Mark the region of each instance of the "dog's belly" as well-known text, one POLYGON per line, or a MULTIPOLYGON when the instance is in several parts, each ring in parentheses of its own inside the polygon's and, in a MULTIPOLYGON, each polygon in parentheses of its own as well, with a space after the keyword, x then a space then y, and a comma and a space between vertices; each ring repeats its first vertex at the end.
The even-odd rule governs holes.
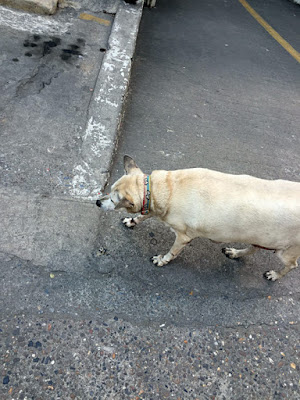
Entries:
POLYGON ((292 245, 300 245, 300 217, 295 216, 294 213, 287 210, 276 215, 274 212, 265 212, 259 207, 254 207, 246 212, 239 203, 239 206, 222 208, 222 206, 215 208, 214 210, 203 207, 187 215, 186 213, 180 214, 179 212, 175 215, 170 215, 166 222, 176 231, 184 232, 189 238, 193 239, 197 237, 207 238, 215 242, 220 242, 224 243, 237 242, 253 244, 268 248, 281 249, 286 248, 292 245))
POLYGON ((215 243, 243 243, 256 245, 259 247, 277 249, 283 249, 289 247, 291 244, 291 239, 286 235, 280 235, 275 236, 270 234, 270 232, 257 232, 246 230, 242 232, 236 229, 229 227, 226 230, 226 232, 220 232, 213 230, 210 231, 208 230, 203 231, 202 229, 197 230, 191 229, 187 227, 186 232, 187 236, 193 239, 198 237, 211 239, 210 240, 215 243))

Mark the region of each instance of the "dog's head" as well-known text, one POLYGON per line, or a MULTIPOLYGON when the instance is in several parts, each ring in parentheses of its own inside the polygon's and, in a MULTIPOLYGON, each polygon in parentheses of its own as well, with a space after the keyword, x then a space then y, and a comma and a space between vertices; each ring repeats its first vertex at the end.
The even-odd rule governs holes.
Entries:
POLYGON ((124 167, 126 174, 113 184, 110 194, 102 197, 96 201, 96 205, 101 208, 105 211, 118 209, 125 208, 128 212, 132 213, 136 213, 140 211, 142 206, 142 198, 143 194, 142 190, 143 180, 143 173, 132 158, 126 155, 124 157, 124 167))

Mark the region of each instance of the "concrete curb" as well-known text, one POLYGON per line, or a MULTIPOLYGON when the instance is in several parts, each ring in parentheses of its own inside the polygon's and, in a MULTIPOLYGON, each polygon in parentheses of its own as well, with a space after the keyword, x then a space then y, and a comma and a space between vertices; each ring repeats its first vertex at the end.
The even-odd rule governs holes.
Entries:
POLYGON ((109 48, 104 57, 95 87, 89 109, 86 127, 82 137, 81 162, 74 169, 74 177, 72 183, 71 194, 76 197, 83 197, 91 199, 97 198, 107 182, 109 175, 113 157, 116 148, 119 128, 121 122, 123 105, 127 92, 129 84, 132 63, 140 21, 142 16, 143 4, 132 6, 122 2, 117 11, 109 40, 109 48))
POLYGON ((29 12, 33 12, 38 14, 51 15, 55 13, 57 8, 58 0, 0 0, 0 5, 8 6, 17 9, 29 12))

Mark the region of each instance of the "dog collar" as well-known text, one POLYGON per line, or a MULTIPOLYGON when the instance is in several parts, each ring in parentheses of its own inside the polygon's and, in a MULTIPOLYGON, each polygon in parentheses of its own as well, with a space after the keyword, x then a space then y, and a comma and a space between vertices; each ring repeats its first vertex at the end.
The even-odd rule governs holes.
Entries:
POLYGON ((143 204, 141 212, 142 215, 147 215, 150 211, 151 198, 150 181, 150 175, 144 175, 144 191, 143 204))

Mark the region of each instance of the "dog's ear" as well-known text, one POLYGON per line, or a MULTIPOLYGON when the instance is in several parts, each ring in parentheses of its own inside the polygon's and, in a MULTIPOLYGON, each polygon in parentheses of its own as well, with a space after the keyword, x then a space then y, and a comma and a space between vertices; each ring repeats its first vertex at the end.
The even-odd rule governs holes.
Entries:
POLYGON ((126 174, 136 175, 138 174, 142 174, 142 173, 141 169, 137 166, 135 162, 130 156, 126 155, 124 157, 124 167, 126 174))

